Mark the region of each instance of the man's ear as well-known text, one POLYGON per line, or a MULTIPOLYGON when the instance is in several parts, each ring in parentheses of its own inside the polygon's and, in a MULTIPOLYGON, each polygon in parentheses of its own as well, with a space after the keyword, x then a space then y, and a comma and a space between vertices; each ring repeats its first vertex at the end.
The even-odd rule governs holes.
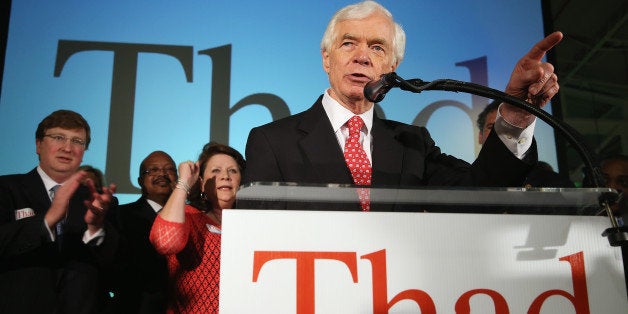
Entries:
POLYGON ((321 50, 322 62, 323 67, 325 72, 328 74, 330 73, 330 57, 328 52, 324 50, 321 50))
POLYGON ((39 156, 41 152, 41 148, 42 140, 38 139, 36 139, 36 154, 39 156))
POLYGON ((395 61, 391 66, 391 68, 390 72, 394 72, 398 66, 399 65, 399 61, 395 61))

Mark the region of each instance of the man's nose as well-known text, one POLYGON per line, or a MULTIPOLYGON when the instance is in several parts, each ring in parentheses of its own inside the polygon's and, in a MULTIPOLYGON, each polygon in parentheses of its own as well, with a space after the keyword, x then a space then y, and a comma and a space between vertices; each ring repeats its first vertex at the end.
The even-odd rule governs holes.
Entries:
POLYGON ((72 149, 72 143, 70 139, 66 139, 66 140, 62 146, 61 146, 64 151, 71 151, 72 149))
POLYGON ((368 54, 368 47, 363 46, 359 45, 355 52, 354 58, 354 62, 361 64, 366 66, 371 64, 370 58, 368 54))

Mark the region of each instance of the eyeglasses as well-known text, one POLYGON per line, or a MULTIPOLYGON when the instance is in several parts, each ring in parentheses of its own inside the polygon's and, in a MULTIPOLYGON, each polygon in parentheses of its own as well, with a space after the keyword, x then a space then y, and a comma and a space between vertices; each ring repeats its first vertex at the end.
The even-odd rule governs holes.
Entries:
POLYGON ((75 137, 71 138, 66 137, 65 135, 59 134, 49 134, 44 136, 52 139, 54 143, 61 145, 65 145, 69 139, 71 146, 78 148, 83 148, 83 150, 86 146, 86 141, 80 138, 75 137))
POLYGON ((176 175, 177 171, 176 169, 172 167, 168 167, 162 168, 152 167, 154 168, 150 168, 143 171, 142 174, 145 175, 147 174, 151 176, 155 176, 164 173, 164 172, 169 175, 176 175))

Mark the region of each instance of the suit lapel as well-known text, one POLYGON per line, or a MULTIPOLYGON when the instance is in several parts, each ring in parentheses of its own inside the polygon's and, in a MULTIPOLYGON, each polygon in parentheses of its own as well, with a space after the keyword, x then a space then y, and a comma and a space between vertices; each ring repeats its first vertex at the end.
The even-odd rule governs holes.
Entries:
POLYGON ((36 168, 24 175, 23 180, 20 184, 22 185, 22 189, 26 192, 27 199, 32 201, 31 205, 36 214, 45 214, 51 205, 50 197, 47 191, 41 178, 37 172, 36 168))
POLYGON ((155 211, 152 207, 144 197, 143 197, 137 202, 142 202, 137 207, 141 209, 139 213, 140 216, 148 221, 153 221, 157 215, 155 211))
POLYGON ((399 175, 402 171, 404 152, 403 146, 396 140, 394 131, 379 118, 374 113, 372 132, 373 146, 372 157, 374 170, 372 179, 373 185, 380 186, 399 185, 400 181, 399 175))
MULTIPOLYGON (((320 97, 311 109, 305 112, 297 129, 304 134, 298 145, 309 163, 311 176, 319 182, 353 184, 352 178, 344 160, 344 155, 339 146, 331 125, 322 106, 320 97)), ((381 186, 394 185, 399 185, 401 179, 399 175, 402 171, 404 155, 403 146, 396 140, 394 131, 374 113, 372 130, 373 144, 372 158, 373 162, 373 184, 381 186)))
POLYGON ((310 169, 304 170, 307 173, 316 181, 322 183, 333 183, 352 184, 352 178, 344 160, 344 157, 334 133, 332 126, 324 110, 321 101, 321 97, 312 108, 305 112, 301 121, 297 128, 304 134, 298 144, 310 169))

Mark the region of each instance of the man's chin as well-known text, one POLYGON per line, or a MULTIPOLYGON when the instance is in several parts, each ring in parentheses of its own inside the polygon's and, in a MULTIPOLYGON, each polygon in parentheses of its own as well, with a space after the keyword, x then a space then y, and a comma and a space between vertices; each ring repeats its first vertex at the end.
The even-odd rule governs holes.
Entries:
POLYGON ((55 171, 55 172, 62 173, 74 173, 78 170, 79 166, 78 164, 64 163, 58 163, 51 169, 55 171))
POLYGON ((154 194, 165 195, 170 195, 172 192, 172 187, 168 186, 161 187, 160 185, 160 187, 156 187, 154 188, 155 190, 154 194))

